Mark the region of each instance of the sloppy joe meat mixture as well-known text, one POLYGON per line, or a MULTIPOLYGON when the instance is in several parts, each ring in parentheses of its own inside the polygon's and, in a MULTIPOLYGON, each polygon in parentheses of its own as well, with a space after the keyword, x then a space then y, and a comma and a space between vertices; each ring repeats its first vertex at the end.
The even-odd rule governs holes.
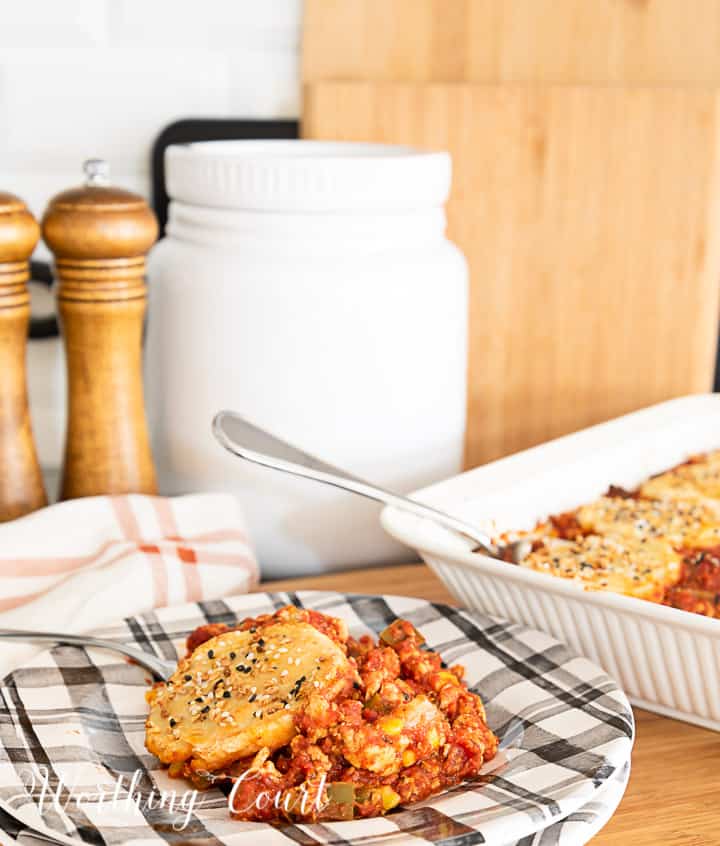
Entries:
MULTIPOLYGON (((231 814, 237 819, 261 821, 316 821, 382 815, 402 803, 419 801, 472 777, 496 754, 497 739, 486 723, 483 701, 464 684, 462 666, 445 667, 439 655, 424 648, 423 638, 408 621, 396 620, 375 640, 368 636, 351 638, 343 621, 318 612, 289 606, 274 613, 246 620, 234 628, 217 623, 197 628, 187 639, 188 653, 168 686, 159 684, 149 693, 148 748, 170 765, 170 775, 189 779, 198 789, 216 785, 228 795, 231 814), (254 750, 211 770, 202 767, 203 759, 221 760, 203 732, 204 720, 226 720, 225 713, 240 719, 240 711, 223 711, 234 696, 254 698, 252 717, 243 724, 243 743, 234 745, 241 752, 254 750), (278 639, 272 632, 308 625, 314 629, 329 655, 335 647, 345 660, 334 662, 333 674, 321 674, 320 662, 293 678, 293 638, 278 639), (219 676, 208 711, 202 696, 187 700, 195 703, 194 715, 186 732, 175 715, 172 685, 200 685, 187 661, 206 660, 206 652, 213 652, 210 670, 219 676), (239 631, 252 638, 245 660, 251 671, 236 681, 236 670, 217 657, 239 631), (255 673, 272 673, 266 691, 251 683, 255 673), (289 652, 290 688, 278 688, 289 652), (222 696, 222 706, 215 705, 215 695, 222 696), (264 735, 265 719, 273 730, 264 735)), ((224 747, 232 746, 232 724, 223 725, 224 747)), ((298 648, 304 662, 311 659, 298 648)))

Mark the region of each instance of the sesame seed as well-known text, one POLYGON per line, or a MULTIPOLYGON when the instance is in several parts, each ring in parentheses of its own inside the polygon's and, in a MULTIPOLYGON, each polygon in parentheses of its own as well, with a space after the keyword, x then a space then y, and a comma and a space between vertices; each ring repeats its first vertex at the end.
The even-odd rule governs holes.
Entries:
POLYGON ((288 675, 288 671, 289 670, 285 669, 281 671, 280 675, 283 677, 288 675))
POLYGON ((169 724, 171 728, 176 726, 176 721, 173 717, 169 720, 169 724))
POLYGON ((209 659, 213 659, 214 657, 214 652, 212 649, 208 651, 207 656, 209 659))

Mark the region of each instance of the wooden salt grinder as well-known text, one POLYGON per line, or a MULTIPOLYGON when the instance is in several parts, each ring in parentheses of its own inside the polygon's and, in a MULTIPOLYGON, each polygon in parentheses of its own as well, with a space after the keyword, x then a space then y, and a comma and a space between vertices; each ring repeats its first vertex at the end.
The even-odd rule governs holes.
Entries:
POLYGON ((0 521, 6 521, 21 516, 44 506, 47 501, 33 438, 28 403, 26 377, 26 349, 30 307, 30 299, 27 283, 29 276, 29 259, 38 241, 40 232, 38 223, 20 199, 10 194, 0 192, 0 521))
POLYGON ((156 477, 149 444, 142 383, 142 334, 146 306, 145 255, 158 236, 156 217, 141 197, 107 184, 107 163, 92 159, 85 163, 86 185, 63 192, 51 200, 42 222, 44 240, 55 255, 58 307, 68 369, 68 421, 60 497, 64 499, 103 494, 156 493, 156 477))

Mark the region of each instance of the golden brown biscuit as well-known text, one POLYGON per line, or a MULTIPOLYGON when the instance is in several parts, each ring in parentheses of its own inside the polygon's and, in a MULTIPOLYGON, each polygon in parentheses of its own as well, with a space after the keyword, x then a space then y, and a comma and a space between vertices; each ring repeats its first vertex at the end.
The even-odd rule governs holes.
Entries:
POLYGON ((714 545, 720 543, 720 529, 715 512, 701 502, 663 499, 653 500, 610 497, 604 496, 577 510, 577 522, 584 531, 612 537, 626 538, 630 541, 640 541, 644 538, 662 538, 677 546, 714 545))
POLYGON ((681 574, 681 559, 668 542, 652 538, 643 543, 624 539, 589 535, 572 541, 557 539, 547 539, 541 547, 532 552, 521 562, 521 566, 541 572, 577 582, 587 589, 606 590, 657 602, 662 601, 665 589, 677 582, 681 574))
POLYGON ((650 479, 640 487, 641 495, 647 498, 701 502, 716 512, 716 517, 720 512, 720 451, 714 451, 693 459, 667 472, 650 479))
POLYGON ((311 625, 303 622, 281 622, 252 631, 228 631, 208 640, 179 662, 178 669, 167 684, 156 685, 149 693, 150 712, 146 724, 146 745, 163 763, 188 762, 194 771, 213 771, 266 748, 272 751, 288 743, 295 734, 294 715, 302 710, 311 693, 320 694, 332 700, 353 685, 355 671, 341 648, 311 625))

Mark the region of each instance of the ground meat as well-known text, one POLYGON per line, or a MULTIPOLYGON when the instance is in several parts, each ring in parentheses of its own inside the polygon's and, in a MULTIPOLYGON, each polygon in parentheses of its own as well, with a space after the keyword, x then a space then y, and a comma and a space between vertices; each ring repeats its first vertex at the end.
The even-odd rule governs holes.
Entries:
POLYGON ((228 626, 221 623, 204 625, 197 628, 188 636, 186 643, 187 655, 191 654, 199 646, 211 639, 229 630, 228 626))
POLYGON ((585 533, 577 519, 576 512, 565 512, 550 517, 550 522, 555 535, 560 538, 571 540, 585 533))
MULTIPOLYGON (((402 802, 415 802, 475 775, 497 750, 497 739, 486 724, 483 703, 462 683, 463 667, 446 668, 439 655, 424 648, 422 639, 409 621, 397 620, 384 631, 378 644, 369 637, 349 638, 344 622, 318 612, 290 607, 242 622, 239 629, 260 628, 278 619, 306 621, 343 646, 359 677, 344 698, 329 702, 320 695, 310 695, 306 708, 294 718, 297 734, 285 748, 260 752, 253 758, 234 762, 225 772, 199 775, 183 770, 182 774, 193 779, 196 786, 219 785, 230 797, 232 815, 238 819, 270 822, 282 820, 300 822, 373 816, 387 812, 402 802)), ((189 636, 187 645, 200 644, 212 636, 205 625, 189 636)))

